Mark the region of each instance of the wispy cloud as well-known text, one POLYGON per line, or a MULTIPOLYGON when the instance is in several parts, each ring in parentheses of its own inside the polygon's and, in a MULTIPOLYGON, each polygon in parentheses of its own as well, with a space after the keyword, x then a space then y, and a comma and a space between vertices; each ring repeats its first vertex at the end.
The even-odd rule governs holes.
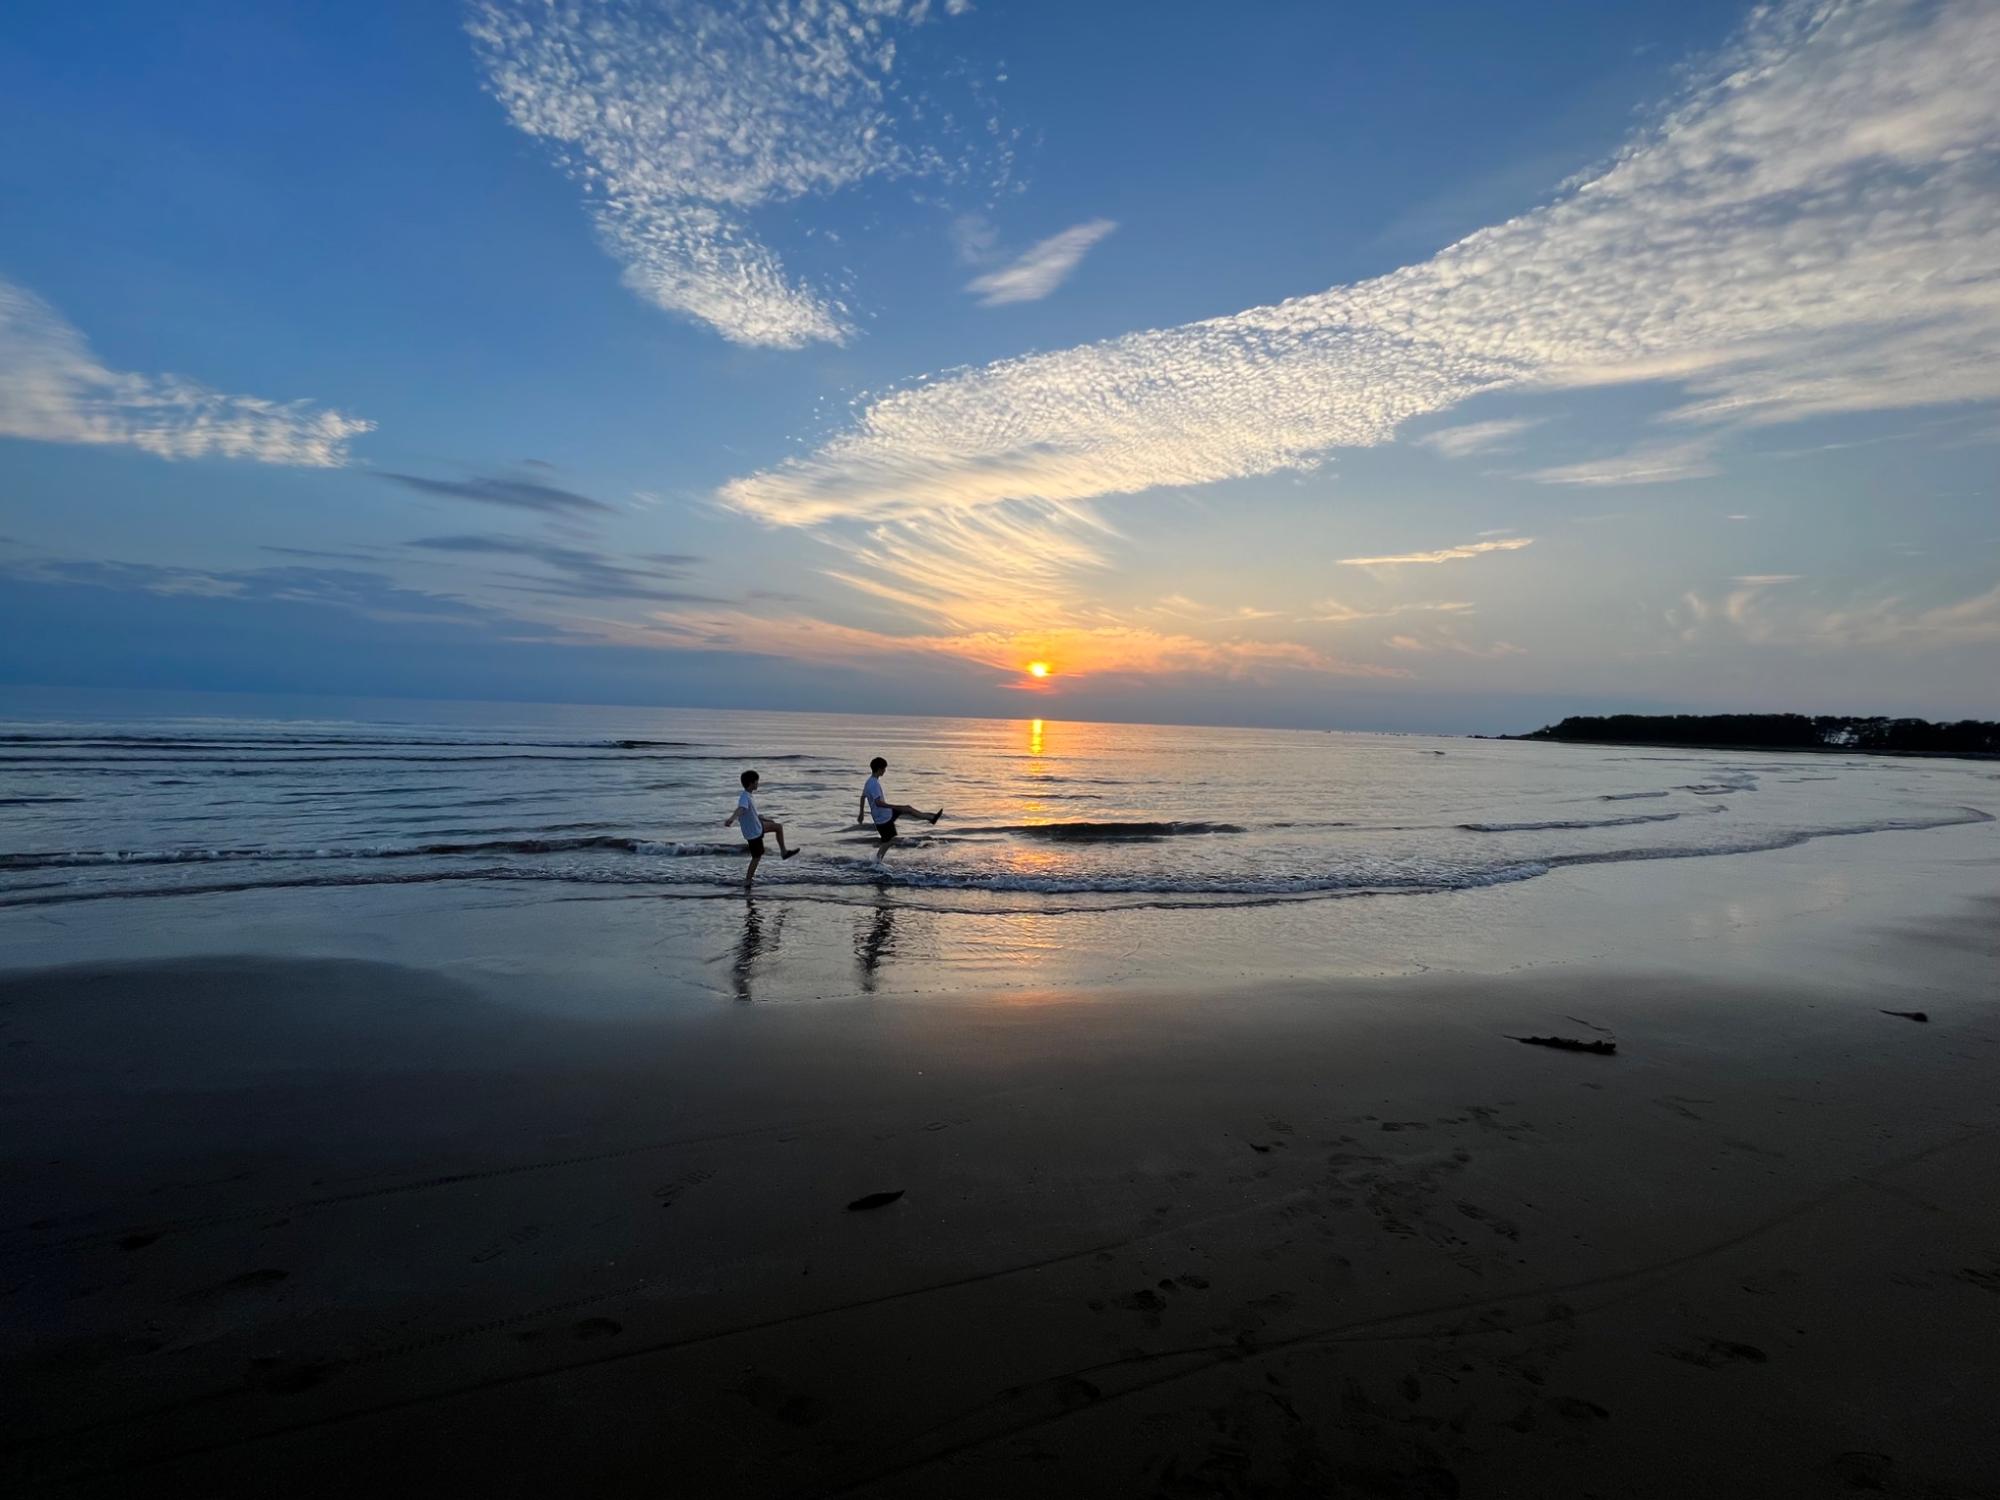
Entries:
POLYGON ((2000 642, 2000 584, 1974 594, 1940 602, 1920 600, 1878 585, 1831 604, 1784 586, 1801 581, 1798 575, 1740 575, 1720 597, 1690 590, 1667 615, 1667 622, 1686 643, 1718 630, 1753 644, 1844 652, 1868 650, 1922 650, 2000 642))
POLYGON ((93 354, 82 334, 41 298, 0 277, 0 436, 69 444, 127 445, 169 460, 212 456, 299 467, 339 467, 347 462, 349 441, 373 429, 374 423, 300 401, 285 402, 221 393, 174 374, 150 375, 111 370, 93 354))
POLYGON ((1407 653, 1427 654, 1440 652, 1481 659, 1496 659, 1527 654, 1524 647, 1502 639, 1487 643, 1468 642, 1450 629, 1441 628, 1425 638, 1402 633, 1389 636, 1384 644, 1392 649, 1407 653))
POLYGON ((551 514, 612 512, 613 506, 579 493, 537 481, 499 475, 473 476, 463 479, 446 479, 389 471, 377 471, 378 477, 426 494, 551 514))
POLYGON ((1711 456, 1713 445, 1705 440, 1686 443, 1643 447, 1621 455, 1569 465, 1546 468, 1530 473, 1526 477, 1542 483, 1573 485, 1616 486, 1652 484, 1711 476, 1719 472, 1711 456))
POLYGON ((591 600, 623 599, 662 602, 715 603, 715 599, 679 587, 678 580, 701 559, 689 555, 656 553, 620 559, 592 549, 560 545, 511 536, 472 534, 421 538, 407 544, 415 548, 461 556, 517 558, 539 563, 545 572, 500 571, 497 576, 509 590, 558 597, 591 600))
POLYGON ((989 306, 1047 298, 1073 272, 1092 247, 1115 230, 1116 222, 1100 218, 1073 226, 1034 245, 1009 266, 974 278, 966 290, 981 294, 981 304, 989 306))
POLYGON ((930 0, 860 0, 851 6, 764 0, 710 4, 694 0, 472 0, 466 25, 493 92, 518 130, 548 143, 584 192, 605 249, 624 265, 627 286, 662 309, 696 318, 738 343, 788 348, 846 338, 852 325, 840 299, 793 277, 749 222, 755 209, 884 175, 951 171, 938 149, 909 146, 900 139, 908 120, 893 85, 898 30, 924 20, 930 0))
POLYGON ((1473 603, 1461 601, 1411 602, 1372 608, 1350 605, 1338 600, 1329 598, 1314 605, 1309 613, 1301 617, 1304 622, 1344 624, 1390 618, 1405 614, 1433 612, 1452 614, 1472 612, 1473 603))
POLYGON ((276 555, 320 561, 325 560, 348 561, 377 564, 382 560, 378 555, 359 551, 305 548, 279 545, 262 545, 258 550, 276 555))
POLYGON ((2000 641, 2000 583, 1982 593, 1948 603, 1924 606, 1910 603, 1894 595, 1857 608, 1828 612, 1812 623, 1813 633, 1823 642, 1843 646, 1869 646, 1899 644, 1933 645, 2000 641))
POLYGON ((983 214, 969 213, 958 216, 952 221, 949 232, 956 254, 961 262, 974 266, 989 263, 995 256, 999 238, 998 228, 983 214))
POLYGON ((879 398, 815 452, 724 486, 726 502, 768 520, 804 525, 842 517, 880 519, 1024 500, 1067 503, 1313 466, 1335 447, 1382 444, 1409 418, 1446 409, 1481 391, 1673 380, 1693 393, 1687 419, 1762 421, 1821 412, 2000 398, 2000 193, 1993 182, 2000 131, 2000 11, 1986 0, 1865 0, 1840 7, 1796 0, 1762 9, 1675 110, 1556 201, 1471 236, 1425 262, 1364 282, 1215 319, 997 363, 879 398))
POLYGON ((1533 544, 1534 538, 1514 537, 1480 541, 1427 551, 1383 556, 1338 559, 1340 565, 1370 568, 1381 568, 1405 565, 1425 565, 1472 558, 1491 553, 1515 551, 1533 544))
POLYGON ((1093 516, 1052 507, 1001 505, 977 511, 949 512, 866 528, 860 536, 843 536, 848 566, 828 570, 828 576, 952 629, 1005 629, 1028 617, 1048 624, 1072 618, 1075 580, 1106 565, 1105 547, 1116 535, 1093 516))
POLYGON ((508 617, 455 596, 409 588, 380 572, 357 569, 292 566, 228 570, 173 567, 155 564, 40 556, 10 560, 0 567, 0 574, 32 583, 91 587, 172 597, 327 606, 379 620, 494 624, 508 617))
POLYGON ((1420 445, 1430 448, 1449 458, 1457 458, 1512 447, 1512 440, 1524 432, 1541 424, 1542 418, 1514 418, 1493 420, 1450 427, 1427 434, 1417 440, 1420 445))

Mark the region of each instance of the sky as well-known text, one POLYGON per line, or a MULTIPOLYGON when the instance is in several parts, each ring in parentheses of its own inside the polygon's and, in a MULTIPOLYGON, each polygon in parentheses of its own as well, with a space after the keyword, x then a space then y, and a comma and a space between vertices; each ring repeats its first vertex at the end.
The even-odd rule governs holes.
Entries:
POLYGON ((0 684, 1512 732, 1573 712, 1781 710, 2000 718, 2000 7, 1987 0, 1628 4, 1575 0, 1229 6, 940 0, 351 0, 14 3, 0 13, 0 684))

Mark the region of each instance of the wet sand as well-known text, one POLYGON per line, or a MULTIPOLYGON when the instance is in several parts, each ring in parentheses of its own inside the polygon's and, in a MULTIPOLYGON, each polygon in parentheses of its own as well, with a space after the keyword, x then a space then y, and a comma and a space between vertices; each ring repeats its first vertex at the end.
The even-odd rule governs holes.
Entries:
POLYGON ((1381 1495, 2000 1494, 1992 1396, 2000 1370, 2000 906, 1988 896, 1868 939, 1906 982, 1891 989, 1839 969, 1757 981, 1589 963, 1526 971, 1258 983, 683 1007, 654 1016, 586 1002, 595 978, 549 957, 519 970, 227 954, 18 970, 0 978, 6 1488, 13 1493, 443 1493, 1381 1495), (1562 1054, 1508 1036, 1616 1036, 1616 1057, 1562 1054))

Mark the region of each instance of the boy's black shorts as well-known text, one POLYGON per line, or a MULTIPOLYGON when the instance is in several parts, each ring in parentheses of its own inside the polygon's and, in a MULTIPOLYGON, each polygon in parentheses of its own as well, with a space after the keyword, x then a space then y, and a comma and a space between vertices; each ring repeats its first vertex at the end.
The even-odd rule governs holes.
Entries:
POLYGON ((765 838, 761 834, 757 837, 746 840, 746 846, 749 853, 758 856, 763 856, 766 852, 765 838))
POLYGON ((897 837, 897 827, 895 819, 889 821, 875 825, 880 841, 885 843, 897 837))

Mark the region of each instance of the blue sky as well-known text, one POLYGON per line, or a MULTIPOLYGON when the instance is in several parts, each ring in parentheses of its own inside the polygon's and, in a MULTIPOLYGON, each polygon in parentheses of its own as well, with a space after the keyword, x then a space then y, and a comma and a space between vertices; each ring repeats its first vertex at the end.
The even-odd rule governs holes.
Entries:
POLYGON ((59 5, 26 0, 0 17, 0 406, 0 681, 21 683, 1511 730, 1569 710, 1668 706, 1994 715, 1999 627, 2000 11, 1976 0, 1800 5, 1463 4, 1430 7, 603 3, 59 5))

